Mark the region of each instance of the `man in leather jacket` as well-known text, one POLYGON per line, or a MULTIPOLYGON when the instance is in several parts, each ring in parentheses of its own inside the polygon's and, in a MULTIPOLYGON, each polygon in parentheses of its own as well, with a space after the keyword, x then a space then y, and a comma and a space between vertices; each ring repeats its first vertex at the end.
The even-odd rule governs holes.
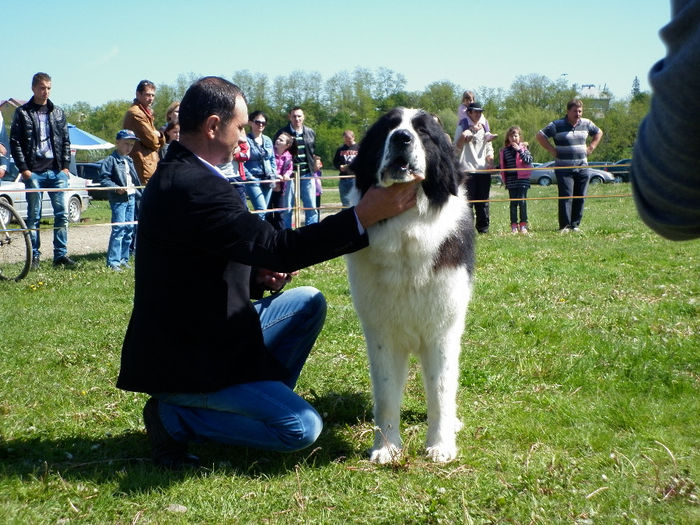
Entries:
MULTIPOLYGON (((43 188, 64 189, 68 187, 70 157, 70 142, 66 118, 63 111, 48 99, 51 89, 51 77, 45 73, 36 73, 32 80, 33 97, 28 102, 15 111, 11 128, 10 141, 11 152, 26 188, 32 190, 43 188)), ((54 247, 53 262, 55 266, 74 266, 74 262, 67 255, 67 229, 68 217, 66 209, 66 194, 62 191, 53 191, 49 193, 54 215, 54 247)), ((42 191, 31 191, 27 193, 28 213, 27 225, 30 230, 33 251, 32 269, 38 268, 40 255, 40 236, 38 230, 41 212, 42 191)))

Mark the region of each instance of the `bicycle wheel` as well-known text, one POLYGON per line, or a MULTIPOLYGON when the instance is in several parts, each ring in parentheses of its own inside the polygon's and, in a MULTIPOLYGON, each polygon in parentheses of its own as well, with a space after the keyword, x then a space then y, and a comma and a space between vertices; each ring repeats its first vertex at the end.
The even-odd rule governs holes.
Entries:
POLYGON ((13 280, 17 281, 23 278, 28 274, 31 265, 32 251, 30 235, 25 223, 13 207, 3 199, 0 199, 0 280, 13 280))

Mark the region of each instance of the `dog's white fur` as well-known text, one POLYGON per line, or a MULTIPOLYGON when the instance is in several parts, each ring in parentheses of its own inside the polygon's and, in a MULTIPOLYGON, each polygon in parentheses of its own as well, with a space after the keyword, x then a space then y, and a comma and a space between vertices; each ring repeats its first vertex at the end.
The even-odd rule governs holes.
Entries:
MULTIPOLYGON (((353 301, 366 337, 374 399, 375 437, 370 459, 375 462, 386 463, 394 460, 401 451, 400 425, 400 408, 411 353, 417 355, 421 362, 427 401, 428 427, 425 451, 432 461, 447 462, 457 457, 456 433, 461 428, 456 405, 460 344, 467 306, 471 297, 472 283, 470 272, 465 265, 436 265, 436 257, 446 239, 461 235, 460 228, 466 215, 471 216, 463 189, 456 195, 450 195, 445 204, 439 207, 432 206, 423 189, 419 187, 416 207, 396 217, 368 228, 370 247, 346 256, 353 301)), ((416 110, 404 110, 402 122, 388 134, 377 179, 379 185, 388 185, 394 182, 385 176, 384 169, 390 162, 391 136, 397 129, 406 130, 415 137, 409 153, 414 159, 409 163, 416 176, 428 176, 422 140, 410 124, 416 110)))

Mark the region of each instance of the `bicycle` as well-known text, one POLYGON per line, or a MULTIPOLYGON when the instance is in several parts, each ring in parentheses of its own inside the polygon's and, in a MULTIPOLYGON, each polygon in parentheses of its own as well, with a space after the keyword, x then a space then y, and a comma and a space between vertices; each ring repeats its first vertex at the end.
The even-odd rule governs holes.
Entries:
POLYGON ((0 197, 0 280, 11 280, 18 281, 27 276, 31 266, 32 252, 30 233, 24 221, 6 199, 0 197))

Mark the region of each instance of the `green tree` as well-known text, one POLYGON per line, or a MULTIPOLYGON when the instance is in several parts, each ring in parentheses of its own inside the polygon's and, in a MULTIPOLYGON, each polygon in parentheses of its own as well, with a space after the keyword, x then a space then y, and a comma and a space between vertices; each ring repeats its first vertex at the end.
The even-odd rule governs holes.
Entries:
POLYGON ((92 113, 94 109, 86 102, 79 101, 73 104, 64 106, 62 106, 68 122, 77 126, 83 129, 83 122, 87 120, 92 113))
POLYGON ((518 76, 511 85, 508 95, 505 100, 505 104, 508 109, 512 109, 523 106, 531 106, 546 109, 560 113, 564 112, 568 101, 576 96, 576 87, 567 85, 565 80, 561 79, 553 81, 541 74, 531 74, 523 76, 518 76))
POLYGON ((451 108, 455 113, 460 102, 462 90, 455 84, 449 81, 444 80, 429 84, 422 93, 419 98, 419 106, 427 111, 433 113, 437 113, 441 110, 451 108))
POLYGON ((641 91, 640 90, 640 84, 639 80, 637 76, 635 76, 632 84, 632 88, 631 95, 633 99, 640 95, 641 91))
POLYGON ((401 74, 395 72, 387 68, 381 67, 375 72, 375 80, 372 92, 372 96, 375 101, 379 101, 384 100, 393 94, 398 93, 403 91, 405 87, 406 81, 405 77, 401 74))

